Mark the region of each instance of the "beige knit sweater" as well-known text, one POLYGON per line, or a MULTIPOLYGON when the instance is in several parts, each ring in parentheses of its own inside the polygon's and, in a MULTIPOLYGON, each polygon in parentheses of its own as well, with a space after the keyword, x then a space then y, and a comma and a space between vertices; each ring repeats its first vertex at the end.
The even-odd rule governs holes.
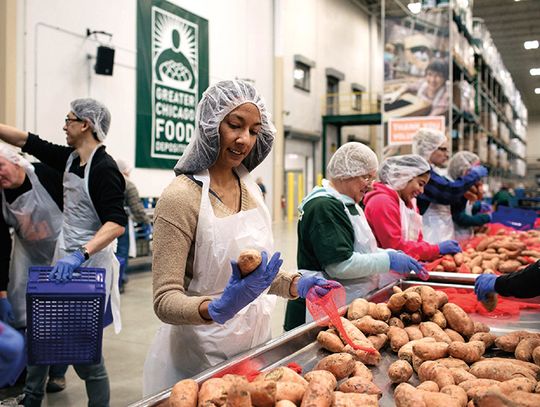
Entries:
MULTIPOLYGON (((187 296, 186 291, 193 276, 193 267, 196 230, 201 199, 202 188, 189 178, 181 174, 174 179, 164 191, 157 204, 154 215, 153 258, 152 264, 154 308, 156 314, 163 322, 176 325, 191 324, 208 324, 213 323, 202 318, 199 313, 199 306, 202 302, 213 299, 208 296, 187 296)), ((286 272, 281 269, 270 288, 269 293, 288 298, 295 298, 290 295, 290 286, 293 279, 300 274, 286 272)), ((217 217, 226 217, 235 213, 212 194, 209 195, 213 209, 217 217)), ((241 210, 248 210, 256 207, 256 202, 249 194, 244 183, 241 183, 241 210)))

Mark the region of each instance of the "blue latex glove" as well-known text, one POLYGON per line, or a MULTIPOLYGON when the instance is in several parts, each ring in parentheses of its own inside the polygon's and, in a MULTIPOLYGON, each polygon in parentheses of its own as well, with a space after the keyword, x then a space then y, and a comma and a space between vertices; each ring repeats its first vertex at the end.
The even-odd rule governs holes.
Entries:
POLYGON ((250 274, 242 278, 236 261, 231 261, 232 271, 231 277, 220 298, 211 301, 208 307, 209 314, 214 321, 220 324, 224 323, 235 316, 239 311, 258 297, 265 289, 269 287, 279 270, 283 262, 280 258, 280 253, 277 251, 267 263, 268 255, 264 250, 261 254, 262 260, 260 265, 250 274))
POLYGON ((478 176, 479 179, 487 176, 488 175, 488 171, 487 168, 481 165, 476 165, 470 169, 470 173, 472 173, 478 176))
POLYGON ((476 278, 475 284, 474 291, 479 301, 483 301, 487 299, 487 295, 495 292, 495 284, 497 276, 493 274, 481 274, 476 278))
POLYGON ((492 212, 492 208, 490 204, 486 202, 481 202, 480 205, 480 213, 492 212))
POLYGON ((462 251, 462 250, 458 242, 454 240, 447 240, 442 242, 438 244, 440 254, 444 255, 445 254, 454 254, 462 251))
POLYGON ((343 287, 340 283, 332 280, 328 280, 324 278, 315 276, 302 276, 299 280, 297 284, 298 295, 302 298, 306 298, 308 292, 314 285, 316 294, 320 297, 325 296, 331 289, 343 287))
POLYGON ((406 276, 413 270, 422 280, 426 280, 429 278, 429 274, 418 261, 407 255, 402 252, 396 251, 387 251, 390 259, 390 268, 391 270, 400 274, 406 276))
POLYGON ((52 280, 56 282, 65 282, 72 279, 73 272, 84 263, 85 259, 83 253, 76 251, 64 257, 58 261, 49 274, 49 280, 52 280))
POLYGON ((7 322, 5 323, 10 323, 14 318, 14 316, 12 312, 12 307, 8 299, 6 298, 0 298, 0 321, 7 322))
POLYGON ((13 384, 21 372, 17 369, 20 365, 24 356, 24 340, 22 335, 8 325, 0 322, 0 388, 2 388, 13 384))

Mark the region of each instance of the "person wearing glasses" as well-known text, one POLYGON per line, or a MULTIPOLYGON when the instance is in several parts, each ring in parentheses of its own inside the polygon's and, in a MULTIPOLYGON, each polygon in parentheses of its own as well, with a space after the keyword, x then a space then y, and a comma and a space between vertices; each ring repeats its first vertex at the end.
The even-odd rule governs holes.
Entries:
POLYGON ((453 240, 455 236, 450 205, 464 201, 464 194, 482 178, 488 175, 488 171, 484 166, 478 165, 472 167, 468 173, 464 176, 452 181, 443 175, 445 171, 444 167, 449 158, 449 145, 446 137, 441 131, 427 128, 420 128, 413 138, 413 153, 421 156, 429 162, 431 166, 429 182, 424 186, 424 193, 418 196, 417 201, 419 210, 423 217, 423 224, 424 240, 432 244, 438 244, 447 240, 453 240))
POLYGON ((373 191, 368 192, 364 200, 366 218, 376 238, 379 247, 400 250, 420 261, 431 261, 443 254, 453 254, 461 251, 459 244, 453 240, 447 240, 435 245, 423 240, 422 217, 419 213, 416 202, 416 197, 423 193, 425 185, 429 182, 431 167, 425 159, 418 155, 411 154, 391 157, 384 160, 379 169, 379 176, 380 182, 375 183, 373 191))
MULTIPOLYGON (((299 269, 309 270, 322 273, 324 277, 340 282, 345 287, 348 302, 355 298, 363 297, 380 287, 380 277, 387 281, 391 270, 401 275, 407 275, 412 271, 427 278, 427 273, 416 260, 400 251, 379 249, 375 238, 362 209, 359 204, 370 189, 377 175, 378 161, 374 152, 364 144, 356 142, 349 142, 337 149, 327 166, 328 179, 323 180, 322 187, 317 186, 304 198, 299 208, 297 264, 299 269)), ((284 329, 288 331, 306 322, 306 310, 305 299, 288 301, 285 318, 284 329)))
MULTIPOLYGON (((111 118, 109 110, 101 103, 93 99, 77 99, 71 102, 71 109, 67 114, 63 128, 68 146, 63 146, 50 143, 33 134, 5 125, 0 125, 0 139, 22 149, 63 174, 63 211, 61 231, 55 250, 55 261, 49 279, 61 284, 73 278, 73 272, 80 266, 106 269, 106 299, 111 306, 112 316, 106 318, 105 324, 112 322, 116 333, 121 330, 119 285, 112 283, 118 281, 119 263, 115 256, 113 244, 117 237, 121 236, 127 223, 127 216, 123 208, 125 181, 114 160, 105 150, 103 142, 109 130, 111 118)), ((95 365, 74 365, 74 369, 81 379, 85 380, 89 406, 108 406, 110 395, 108 376, 103 359, 95 365)), ((48 366, 27 366, 24 406, 40 406, 43 398, 48 366)))

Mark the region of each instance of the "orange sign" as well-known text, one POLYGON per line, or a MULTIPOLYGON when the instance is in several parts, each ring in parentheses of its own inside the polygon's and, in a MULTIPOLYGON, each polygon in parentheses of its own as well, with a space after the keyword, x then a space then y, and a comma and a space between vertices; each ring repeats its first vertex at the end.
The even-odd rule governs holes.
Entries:
POLYGON ((392 118, 388 120, 388 145, 412 144, 413 137, 420 128, 430 128, 442 131, 444 134, 445 128, 445 120, 444 116, 424 116, 421 117, 392 118))

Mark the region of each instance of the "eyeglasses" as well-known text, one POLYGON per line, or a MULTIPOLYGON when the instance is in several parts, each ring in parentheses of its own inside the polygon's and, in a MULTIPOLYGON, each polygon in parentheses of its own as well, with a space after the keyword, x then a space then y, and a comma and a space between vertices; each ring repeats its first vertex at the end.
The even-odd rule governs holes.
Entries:
POLYGON ((376 176, 372 176, 368 174, 368 175, 361 176, 360 178, 365 181, 365 182, 370 183, 376 180, 376 176))
POLYGON ((65 124, 68 125, 72 122, 79 122, 83 121, 82 119, 78 118, 72 118, 66 117, 65 120, 65 124))
POLYGON ((446 147, 438 147, 437 150, 444 152, 448 152, 448 148, 446 147))

